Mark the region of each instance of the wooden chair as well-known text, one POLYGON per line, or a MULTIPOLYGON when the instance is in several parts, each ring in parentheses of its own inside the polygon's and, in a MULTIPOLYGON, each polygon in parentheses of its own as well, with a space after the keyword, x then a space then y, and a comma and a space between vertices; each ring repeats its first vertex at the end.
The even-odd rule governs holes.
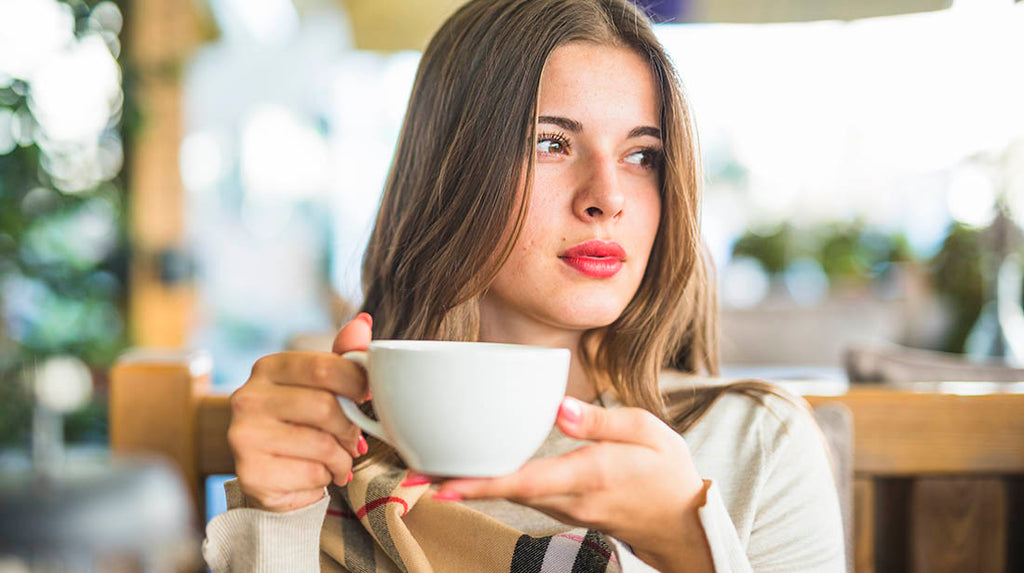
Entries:
MULTIPOLYGON (((823 403, 841 403, 853 415, 853 476, 852 559, 857 572, 890 571, 1024 571, 1024 391, 1014 385, 1003 388, 1013 392, 958 396, 939 384, 854 388, 838 395, 805 395, 822 421, 823 403)), ((199 355, 135 355, 128 355, 112 369, 110 396, 110 441, 114 453, 141 451, 164 453, 180 466, 193 492, 198 516, 205 516, 203 485, 207 475, 233 473, 233 460, 225 437, 230 418, 228 395, 212 393, 209 382, 210 361, 199 355)))

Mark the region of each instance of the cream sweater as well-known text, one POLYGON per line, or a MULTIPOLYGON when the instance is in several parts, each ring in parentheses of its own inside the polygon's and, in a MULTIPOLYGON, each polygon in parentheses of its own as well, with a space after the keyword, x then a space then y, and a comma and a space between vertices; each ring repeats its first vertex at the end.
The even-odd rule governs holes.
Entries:
MULTIPOLYGON (((700 476, 712 482, 700 516, 718 572, 766 571, 793 572, 807 571, 842 572, 845 568, 843 537, 839 505, 824 440, 808 412, 780 398, 767 397, 764 404, 745 396, 729 394, 721 398, 701 421, 684 434, 700 476)), ((236 482, 226 483, 230 509, 208 523, 202 553, 212 571, 302 572, 319 570, 319 535, 329 502, 328 496, 309 506, 280 515, 245 507, 236 482)), ((571 529, 539 512, 501 500, 463 502, 532 536, 550 535, 571 529)), ((536 456, 546 457, 570 451, 583 443, 564 436, 556 427, 536 456)), ((624 573, 650 572, 654 570, 634 556, 624 544, 610 538, 624 573)), ((601 400, 609 408, 619 405, 608 393, 601 400)))

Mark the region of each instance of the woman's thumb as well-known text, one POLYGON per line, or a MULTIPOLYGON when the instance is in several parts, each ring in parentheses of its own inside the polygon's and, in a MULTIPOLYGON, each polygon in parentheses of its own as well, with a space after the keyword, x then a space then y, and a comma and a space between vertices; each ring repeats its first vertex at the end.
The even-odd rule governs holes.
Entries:
POLYGON ((337 354, 341 354, 355 350, 366 350, 372 339, 372 318, 368 313, 362 312, 355 317, 341 328, 335 338, 333 344, 332 351, 337 354))

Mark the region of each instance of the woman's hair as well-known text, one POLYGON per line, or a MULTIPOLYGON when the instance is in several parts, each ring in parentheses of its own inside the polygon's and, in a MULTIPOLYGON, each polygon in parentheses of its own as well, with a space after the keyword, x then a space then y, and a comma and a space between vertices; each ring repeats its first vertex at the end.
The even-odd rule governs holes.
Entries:
POLYGON ((630 48, 647 60, 660 92, 664 158, 661 176, 661 218, 646 271, 635 295, 612 325, 585 333, 579 350, 583 365, 604 389, 610 384, 625 405, 644 407, 685 432, 709 407, 722 391, 690 391, 682 401, 689 404, 683 416, 669 412, 658 385, 659 371, 670 366, 694 374, 717 374, 717 312, 710 261, 703 246, 699 225, 701 176, 695 129, 677 74, 655 36, 646 16, 626 0, 472 0, 453 14, 433 37, 421 60, 382 202, 363 262, 364 311, 373 314, 376 338, 477 340, 479 328, 479 302, 513 248, 524 222, 534 167, 539 88, 545 64, 555 48, 575 41, 630 48), (516 198, 525 181, 525 196, 516 198))

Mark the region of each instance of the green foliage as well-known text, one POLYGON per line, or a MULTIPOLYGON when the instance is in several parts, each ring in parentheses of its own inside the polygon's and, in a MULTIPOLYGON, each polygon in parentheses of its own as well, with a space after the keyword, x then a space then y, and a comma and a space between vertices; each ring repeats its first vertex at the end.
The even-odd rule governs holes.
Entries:
MULTIPOLYGON (((120 176, 101 182, 91 189, 65 191, 51 174, 52 161, 35 137, 23 137, 20 144, 0 159, 0 320, 0 446, 24 446, 31 424, 32 399, 22 379, 23 370, 54 355, 71 355, 80 358, 95 372, 104 372, 127 344, 124 322, 127 249, 124 184, 120 176)), ((101 393, 93 403, 67 417, 66 426, 68 439, 102 443, 106 435, 105 398, 101 393)), ((0 90, 0 109, 15 113, 21 133, 40 133, 28 103, 32 85, 17 80, 0 90)), ((99 1, 67 1, 74 12, 77 36, 87 31, 90 11, 99 1)), ((135 117, 134 109, 126 102, 121 117, 135 117)), ((124 124, 116 127, 124 133, 124 124)))
MULTIPOLYGON (((770 275, 782 274, 797 258, 810 257, 820 264, 831 284, 869 283, 883 275, 892 263, 910 261, 913 257, 905 237, 900 234, 885 234, 869 228, 859 221, 847 224, 828 225, 807 229, 797 229, 787 224, 763 233, 748 231, 735 244, 732 256, 747 256, 758 260, 770 275)), ((971 329, 977 320, 986 299, 985 252, 981 231, 955 222, 949 229, 940 251, 927 264, 932 285, 952 309, 952 324, 940 348, 949 352, 962 352, 971 329)))
POLYGON ((953 324, 946 336, 942 349, 951 352, 958 352, 962 351, 972 327, 978 319, 985 301, 985 279, 983 265, 985 248, 982 243, 981 233, 977 230, 957 223, 951 226, 940 251, 929 264, 934 286, 939 293, 952 303, 953 315, 953 324))
POLYGON ((766 231, 747 231, 734 245, 731 255, 750 257, 759 261, 770 275, 782 274, 795 260, 807 258, 817 261, 831 282, 869 281, 882 275, 891 263, 909 260, 911 256, 905 237, 901 234, 885 234, 869 228, 859 221, 846 224, 830 224, 804 229, 798 229, 787 223, 766 231))
POLYGON ((832 280, 844 280, 855 281, 872 280, 882 275, 888 268, 890 264, 910 260, 910 249, 903 234, 887 234, 868 228, 861 221, 850 224, 831 227, 821 231, 820 244, 816 258, 821 264, 826 275, 832 280))
POLYGON ((108 414, 107 401, 99 399, 94 399, 82 408, 66 416, 64 422, 64 434, 67 441, 73 443, 103 443, 107 441, 108 430, 107 426, 108 414))
POLYGON ((759 260, 769 274, 777 274, 783 272, 795 258, 794 247, 795 243, 793 237, 794 231, 791 225, 784 224, 764 232, 747 231, 735 244, 732 251, 733 256, 744 256, 759 260))

